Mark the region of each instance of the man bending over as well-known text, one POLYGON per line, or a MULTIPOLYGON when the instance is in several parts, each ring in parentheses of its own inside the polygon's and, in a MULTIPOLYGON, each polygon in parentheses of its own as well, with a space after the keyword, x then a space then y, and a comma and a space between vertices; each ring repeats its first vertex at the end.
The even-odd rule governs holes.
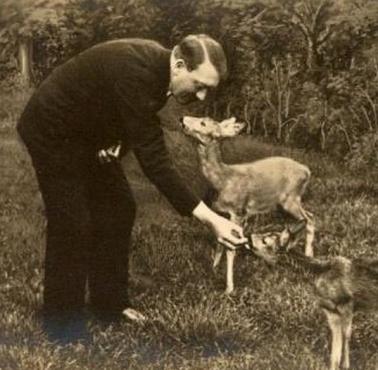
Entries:
POLYGON ((103 165, 96 154, 122 141, 122 153, 133 150, 145 174, 181 215, 195 217, 210 227, 219 241, 231 247, 246 241, 239 226, 213 212, 187 188, 172 166, 164 141, 163 133, 157 113, 165 105, 168 95, 173 95, 179 103, 186 104, 195 100, 205 100, 209 88, 215 88, 226 75, 227 69, 224 52, 218 43, 206 35, 187 36, 171 51, 153 41, 142 39, 124 39, 102 43, 88 49, 56 68, 34 93, 21 116, 17 128, 30 153, 44 202, 47 220, 43 315, 45 328, 52 339, 60 339, 66 334, 71 335, 84 307, 86 281, 88 281, 91 309, 101 318, 120 318, 129 306, 127 295, 129 246, 136 206, 128 183, 119 161, 114 161, 109 165, 103 165))

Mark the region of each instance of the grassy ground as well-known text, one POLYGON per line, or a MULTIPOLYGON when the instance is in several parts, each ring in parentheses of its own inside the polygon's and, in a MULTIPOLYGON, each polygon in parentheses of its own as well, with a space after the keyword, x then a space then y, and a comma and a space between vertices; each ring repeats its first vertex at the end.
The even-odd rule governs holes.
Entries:
MULTIPOLYGON (((148 289, 133 285, 130 291, 131 297, 150 319, 144 326, 126 324, 102 330, 95 326, 90 327, 94 337, 93 345, 58 347, 47 343, 36 316, 41 305, 44 229, 43 207, 30 163, 25 151, 12 131, 8 128, 0 132, 0 267, 0 369, 66 369, 252 369, 313 370, 326 368, 329 346, 327 325, 313 302, 310 276, 299 276, 288 270, 270 268, 253 256, 241 253, 236 264, 236 295, 232 299, 224 297, 225 273, 224 268, 215 275, 211 272, 210 247, 213 241, 207 230, 195 221, 178 217, 157 192, 145 180, 132 160, 125 165, 139 205, 137 224, 134 231, 134 250, 132 256, 134 270, 151 276, 157 285, 148 289)), ((252 143, 240 138, 236 146, 225 142, 224 151, 229 161, 247 160, 268 153, 284 152, 308 164, 312 169, 313 177, 306 201, 309 209, 316 214, 317 228, 316 254, 377 255, 378 196, 377 175, 358 178, 339 169, 328 160, 317 156, 252 143)), ((353 336, 351 359, 355 370, 378 370, 378 323, 374 317, 357 314, 353 336)), ((200 177, 193 174, 195 162, 192 148, 176 133, 168 133, 168 140, 177 165, 182 169, 184 176, 196 190, 202 187, 200 177), (191 161, 182 159, 189 156, 191 161)), ((257 226, 271 221, 270 217, 257 220, 257 226)))

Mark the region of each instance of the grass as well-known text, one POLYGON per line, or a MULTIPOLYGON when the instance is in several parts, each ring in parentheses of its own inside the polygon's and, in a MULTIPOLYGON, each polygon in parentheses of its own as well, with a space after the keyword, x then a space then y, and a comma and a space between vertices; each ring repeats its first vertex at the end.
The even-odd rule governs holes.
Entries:
MULTIPOLYGON (((241 253, 236 262, 236 295, 232 298, 224 297, 225 274, 224 267, 216 276, 211 272, 210 247, 214 241, 208 230, 194 220, 179 217, 145 179, 132 157, 126 160, 125 167, 139 205, 137 223, 133 233, 134 247, 131 260, 135 271, 151 276, 157 285, 146 289, 134 284, 130 289, 131 299, 149 316, 149 322, 143 326, 124 324, 120 327, 110 327, 104 330, 92 325, 93 345, 55 346, 47 342, 37 318, 41 303, 42 292, 44 227, 43 207, 29 159, 8 123, 1 131, 0 162, 1 169, 0 194, 0 369, 25 369, 71 369, 195 369, 318 370, 326 368, 329 346, 328 329, 323 317, 313 302, 310 276, 299 276, 283 268, 272 269, 253 256, 241 253)), ((317 224, 316 254, 341 254, 349 256, 377 255, 378 189, 373 177, 357 178, 321 156, 267 145, 241 138, 236 142, 224 142, 224 150, 226 161, 244 161, 270 154, 286 154, 305 162, 312 168, 313 178, 306 199, 307 207, 315 213, 317 224)), ((355 321, 351 357, 354 368, 361 370, 378 370, 378 323, 373 316, 358 314, 355 321)), ((176 164, 192 187, 198 191, 203 190, 203 179, 195 174, 197 162, 191 144, 176 132, 169 131, 166 136, 176 164)), ((273 221, 269 216, 256 220, 256 228, 273 221)))

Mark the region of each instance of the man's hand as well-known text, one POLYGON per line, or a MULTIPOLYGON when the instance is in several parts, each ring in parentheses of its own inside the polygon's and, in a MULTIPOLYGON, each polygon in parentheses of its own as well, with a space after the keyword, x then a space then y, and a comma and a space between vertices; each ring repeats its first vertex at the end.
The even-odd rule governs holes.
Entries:
POLYGON ((114 162, 112 161, 118 160, 120 153, 121 148, 121 144, 119 141, 117 144, 110 147, 109 148, 98 151, 97 155, 99 160, 101 164, 107 163, 114 162))
POLYGON ((227 247, 231 249, 235 249, 239 247, 248 243, 248 239, 244 237, 242 227, 234 223, 227 219, 220 216, 211 210, 201 201, 198 206, 193 210, 193 215, 197 218, 202 222, 209 225, 213 230, 216 237, 219 242, 223 244, 227 247))
POLYGON ((229 248, 233 250, 244 245, 249 241, 244 237, 243 233, 243 229, 238 225, 223 217, 219 216, 220 217, 210 224, 217 238, 217 241, 229 248))

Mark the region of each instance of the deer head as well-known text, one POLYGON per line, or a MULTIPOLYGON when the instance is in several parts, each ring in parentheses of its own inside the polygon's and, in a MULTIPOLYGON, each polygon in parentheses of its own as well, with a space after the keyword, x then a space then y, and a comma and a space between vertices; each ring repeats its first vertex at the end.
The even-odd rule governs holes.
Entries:
POLYGON ((245 126, 245 123, 238 123, 234 117, 218 122, 213 119, 209 117, 201 117, 183 116, 180 120, 185 134, 192 137, 197 140, 201 143, 205 145, 215 140, 229 137, 233 137, 237 135, 242 131, 245 126))
POLYGON ((280 232, 252 233, 250 236, 250 241, 252 248, 253 252, 260 257, 270 264, 275 263, 279 252, 287 251, 293 248, 296 244, 299 235, 302 230, 304 230, 306 223, 305 221, 301 221, 292 226, 287 226, 280 232))

